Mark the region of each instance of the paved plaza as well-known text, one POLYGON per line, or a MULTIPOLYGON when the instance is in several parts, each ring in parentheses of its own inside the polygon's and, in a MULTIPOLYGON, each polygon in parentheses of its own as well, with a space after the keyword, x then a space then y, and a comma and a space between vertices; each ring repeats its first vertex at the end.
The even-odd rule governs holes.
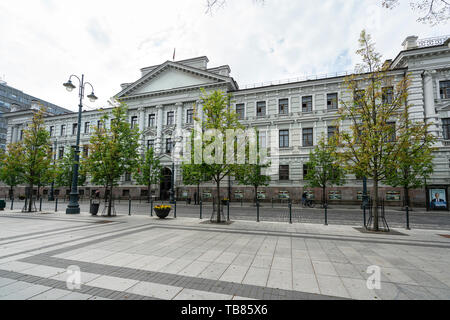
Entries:
POLYGON ((162 220, 144 215, 119 215, 113 218, 93 217, 86 213, 73 216, 53 212, 28 214, 7 210, 0 214, 0 299, 29 299, 36 300, 59 299, 182 299, 232 300, 253 299, 379 299, 450 299, 450 231, 417 229, 408 230, 397 228, 390 234, 363 233, 354 226, 272 222, 236 221, 227 225, 210 224, 207 219, 181 217, 162 220), (380 289, 368 289, 367 280, 373 274, 367 272, 372 265, 381 270, 380 289))

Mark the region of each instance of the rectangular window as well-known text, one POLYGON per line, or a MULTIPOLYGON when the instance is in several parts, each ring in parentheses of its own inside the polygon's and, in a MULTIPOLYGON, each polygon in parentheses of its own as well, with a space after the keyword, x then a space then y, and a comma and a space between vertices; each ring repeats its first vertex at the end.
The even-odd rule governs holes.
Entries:
POLYGON ((66 125, 61 125, 61 136, 65 136, 66 134, 66 125))
POLYGON ((382 90, 382 103, 384 104, 391 105, 393 101, 393 87, 383 87, 382 90))
POLYGON ((103 127, 103 121, 101 120, 99 120, 98 119, 97 124, 98 129, 104 128, 103 127))
POLYGON ((194 110, 192 109, 188 109, 186 112, 186 123, 188 124, 192 124, 193 122, 193 114, 194 110))
POLYGON ((280 130, 279 133, 279 147, 281 148, 285 148, 289 147, 289 130, 280 130))
POLYGON ((331 139, 338 131, 336 126, 328 126, 327 131, 327 135, 328 139, 331 139))
POLYGON ((236 104, 236 111, 237 117, 239 120, 243 120, 245 117, 245 104, 236 104))
POLYGON ((147 143, 147 149, 154 148, 154 140, 152 139, 150 140, 148 140, 147 143))
POLYGON ((168 153, 168 154, 172 152, 173 145, 172 140, 171 138, 167 138, 166 141, 166 153, 168 153))
POLYGON ((289 100, 285 98, 286 99, 280 99, 279 102, 279 114, 281 114, 285 115, 289 113, 289 100))
POLYGON ((256 113, 257 117, 262 117, 266 115, 266 102, 264 101, 259 101, 258 103, 257 101, 256 113))
POLYGON ((155 125, 155 114, 149 114, 148 121, 148 126, 150 127, 154 127, 155 125))
POLYGON ((304 178, 306 177, 308 173, 308 169, 309 169, 307 164, 303 164, 303 178, 304 178))
POLYGON ((363 90, 356 90, 354 91, 353 100, 356 107, 362 107, 364 103, 365 90, 361 89, 363 90))
POLYGON ((388 136, 385 140, 388 142, 394 142, 396 138, 396 134, 395 130, 396 130, 395 122, 389 122, 385 125, 387 125, 389 129, 387 136, 388 136))
POLYGON ((447 119, 442 119, 443 123, 443 136, 445 140, 450 140, 450 118, 445 118, 447 119))
POLYGON ((302 131, 303 145, 304 147, 313 146, 313 128, 304 128, 302 131))
POLYGON ((63 158, 64 154, 64 147, 60 147, 59 149, 58 158, 61 159, 63 158))
POLYGON ((302 98, 302 112, 312 112, 312 96, 305 96, 303 97, 302 98))
POLYGON ((88 157, 89 153, 89 148, 88 146, 84 146, 83 149, 83 157, 86 158, 88 157))
POLYGON ((50 137, 53 137, 54 133, 54 126, 50 126, 49 133, 50 133, 50 137))
POLYGON ((89 134, 90 132, 90 122, 85 122, 84 132, 85 134, 89 134))
POLYGON ((259 148, 265 148, 266 146, 266 132, 259 131, 258 134, 258 140, 259 148))
POLYGON ((72 135, 76 135, 77 133, 78 124, 76 123, 75 122, 72 126, 72 135))
POLYGON ((289 180, 289 165, 280 165, 279 168, 279 179, 280 181, 284 181, 289 180))
POLYGON ((174 123, 174 112, 172 111, 168 112, 167 113, 167 125, 173 125, 174 123))
POLYGON ((445 80, 447 81, 440 81, 439 85, 440 87, 440 98, 443 99, 450 99, 450 80, 445 80))
MULTIPOLYGON (((131 180, 131 173, 127 172, 125 174, 125 180, 126 182, 130 182, 131 180)), ((128 190, 123 190, 126 191, 128 190)), ((128 191, 129 193, 129 190, 128 191)))
POLYGON ((138 118, 137 116, 132 116, 131 119, 131 127, 132 129, 136 127, 138 118))
POLYGON ((328 94, 327 95, 327 110, 337 110, 338 108, 338 94, 336 93, 330 93, 328 94))

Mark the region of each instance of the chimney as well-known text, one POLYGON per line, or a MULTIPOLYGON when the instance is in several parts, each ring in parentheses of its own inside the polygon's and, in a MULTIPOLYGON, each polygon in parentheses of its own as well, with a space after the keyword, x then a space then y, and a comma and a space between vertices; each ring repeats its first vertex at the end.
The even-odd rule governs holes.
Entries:
POLYGON ((404 50, 408 50, 413 49, 418 47, 417 42, 418 37, 416 36, 409 36, 403 41, 402 45, 404 50))

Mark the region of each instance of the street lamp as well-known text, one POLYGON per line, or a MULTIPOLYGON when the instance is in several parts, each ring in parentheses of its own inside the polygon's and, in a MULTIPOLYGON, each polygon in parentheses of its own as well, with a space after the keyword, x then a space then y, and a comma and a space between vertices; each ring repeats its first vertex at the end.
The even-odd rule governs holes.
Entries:
POLYGON ((79 151, 80 139, 81 125, 82 105, 82 101, 84 97, 84 90, 86 85, 90 86, 92 90, 91 94, 87 96, 91 102, 95 102, 97 98, 94 93, 93 85, 88 82, 84 82, 84 75, 81 76, 81 79, 75 75, 71 75, 68 81, 62 85, 70 92, 77 87, 71 82, 72 76, 79 80, 79 109, 78 114, 77 135, 75 149, 73 169, 72 185, 71 190, 70 197, 70 201, 66 210, 66 214, 80 214, 80 209, 78 201, 79 196, 78 191, 78 177, 79 161, 79 157, 80 149, 79 151))

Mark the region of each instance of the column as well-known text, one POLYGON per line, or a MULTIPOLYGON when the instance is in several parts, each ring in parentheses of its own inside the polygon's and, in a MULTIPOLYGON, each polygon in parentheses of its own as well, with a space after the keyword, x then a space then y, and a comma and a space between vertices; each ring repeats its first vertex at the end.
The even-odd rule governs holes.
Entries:
POLYGON ((161 153, 163 149, 162 140, 163 117, 163 107, 164 106, 160 105, 156 107, 157 109, 157 135, 155 143, 155 149, 156 153, 161 153))
POLYGON ((15 142, 13 141, 14 133, 15 129, 14 126, 10 126, 9 128, 11 129, 9 129, 10 135, 10 143, 11 143, 15 142))
POLYGON ((20 126, 16 125, 15 124, 14 129, 13 142, 18 142, 19 140, 19 127, 20 126))
POLYGON ((429 132, 437 136, 438 134, 438 130, 436 124, 436 118, 437 116, 435 110, 434 96, 433 89, 433 79, 432 75, 434 70, 432 71, 425 71, 423 76, 424 96, 424 102, 425 120, 426 124, 429 124, 429 132))

